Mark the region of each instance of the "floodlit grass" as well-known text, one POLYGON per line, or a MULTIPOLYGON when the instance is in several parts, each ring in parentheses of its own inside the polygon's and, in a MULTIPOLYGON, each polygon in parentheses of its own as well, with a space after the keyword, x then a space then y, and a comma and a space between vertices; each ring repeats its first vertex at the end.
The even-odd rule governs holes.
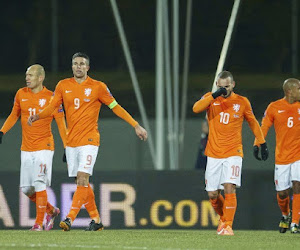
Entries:
POLYGON ((73 249, 167 249, 300 249, 300 234, 293 235, 289 232, 281 234, 277 231, 243 231, 239 230, 235 231, 235 236, 222 236, 216 235, 216 232, 211 230, 107 230, 97 232, 87 232, 80 230, 73 230, 69 232, 65 232, 58 230, 54 230, 47 232, 31 232, 27 230, 4 230, 0 231, 0 249, 27 249, 31 248, 38 249, 52 249, 56 248, 73 249))

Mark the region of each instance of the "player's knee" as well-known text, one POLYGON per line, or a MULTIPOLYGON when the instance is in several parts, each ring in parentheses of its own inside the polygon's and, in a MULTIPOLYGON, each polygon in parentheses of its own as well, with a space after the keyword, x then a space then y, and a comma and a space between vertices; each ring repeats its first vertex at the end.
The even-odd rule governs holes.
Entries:
POLYGON ((284 191, 278 191, 277 193, 280 199, 285 199, 289 196, 289 192, 286 190, 282 190, 284 191))
POLYGON ((236 185, 231 183, 225 183, 223 184, 224 188, 224 193, 227 194, 232 194, 236 192, 236 185))
POLYGON ((300 182, 298 181, 293 181, 293 193, 295 194, 299 194, 300 192, 300 182))
POLYGON ((83 186, 87 187, 89 183, 87 179, 85 178, 77 178, 77 185, 79 186, 83 186))
POLYGON ((45 183, 41 181, 35 181, 34 184, 35 190, 36 192, 40 192, 46 190, 46 183, 45 183))
POLYGON ((21 189, 22 191, 26 196, 31 197, 35 192, 35 188, 32 186, 25 186, 27 187, 22 187, 21 189))
POLYGON ((217 199, 218 195, 218 191, 208 191, 209 200, 210 199, 217 199))
POLYGON ((77 174, 77 185, 80 186, 88 186, 89 182, 89 175, 87 173, 79 172, 77 174))
POLYGON ((277 191, 277 193, 280 199, 284 199, 288 197, 290 192, 290 189, 286 189, 286 190, 277 191))

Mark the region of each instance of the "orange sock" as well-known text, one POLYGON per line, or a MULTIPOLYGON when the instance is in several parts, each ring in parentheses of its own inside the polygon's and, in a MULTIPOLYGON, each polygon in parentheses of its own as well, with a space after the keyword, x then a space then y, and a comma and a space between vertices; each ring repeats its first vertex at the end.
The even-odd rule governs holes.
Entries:
POLYGON ((215 211, 220 217, 221 220, 224 221, 225 221, 225 220, 223 212, 224 198, 221 193, 220 195, 219 193, 219 196, 215 199, 210 199, 211 204, 215 211))
POLYGON ((225 221, 226 225, 228 225, 232 227, 233 222, 237 206, 237 202, 236 195, 235 193, 231 194, 225 194, 225 198, 223 210, 225 221))
POLYGON ((295 194, 293 195, 292 210, 292 223, 296 223, 297 225, 299 224, 300 216, 300 194, 295 194))
POLYGON ((44 216, 46 211, 47 201, 47 194, 46 190, 42 190, 44 191, 36 192, 36 219, 35 223, 41 225, 42 227, 44 216))
MULTIPOLYGON (((47 201, 46 213, 49 214, 53 214, 54 210, 54 207, 47 201)), ((33 202, 36 203, 36 193, 33 194, 33 195, 28 198, 33 202)))
POLYGON ((282 213, 282 215, 286 215, 287 216, 289 214, 290 210, 289 204, 290 202, 290 197, 288 196, 287 198, 283 199, 280 198, 277 192, 277 199, 279 207, 282 213))
POLYGON ((71 208, 67 217, 71 219, 72 221, 73 222, 77 216, 83 204, 86 202, 88 194, 88 187, 81 186, 77 186, 77 188, 73 196, 73 199, 71 208))
POLYGON ((100 216, 95 202, 95 198, 94 193, 92 188, 89 183, 88 188, 88 194, 87 199, 85 205, 85 207, 87 211, 89 214, 90 218, 96 222, 96 223, 100 223, 100 216))

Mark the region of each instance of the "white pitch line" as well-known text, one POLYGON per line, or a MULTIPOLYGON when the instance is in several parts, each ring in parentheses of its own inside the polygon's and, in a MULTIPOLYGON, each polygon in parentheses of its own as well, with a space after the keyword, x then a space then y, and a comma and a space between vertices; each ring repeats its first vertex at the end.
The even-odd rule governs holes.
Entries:
MULTIPOLYGON (((10 247, 14 248, 25 247, 38 248, 42 247, 55 248, 81 248, 86 249, 84 248, 91 249, 101 249, 106 248, 110 249, 112 248, 111 244, 110 246, 100 245, 74 245, 70 244, 66 245, 58 244, 18 244, 14 243, 8 244, 1 244, 0 242, 0 248, 3 247, 10 247)), ((146 247, 140 247, 122 246, 118 246, 114 245, 113 247, 115 248, 124 249, 149 249, 146 247)))
MULTIPOLYGON (((17 248, 23 247, 38 248, 44 247, 53 248, 73 248, 92 249, 102 249, 104 248, 109 249, 113 248, 122 249, 141 249, 145 250, 146 249, 150 249, 147 247, 127 246, 121 246, 113 245, 115 246, 109 245, 111 246, 105 245, 100 245, 102 246, 96 245, 75 245, 67 244, 69 245, 55 244, 23 244, 9 243, 11 244, 5 243, 7 244, 0 243, 0 248, 4 247, 17 248)), ((155 247, 151 247, 151 249, 155 249, 172 250, 181 250, 181 248, 167 248, 155 247)), ((205 248, 197 248, 197 249, 198 250, 208 250, 205 248)), ((186 249, 185 247, 185 250, 196 250, 196 249, 192 248, 193 249, 186 249)))

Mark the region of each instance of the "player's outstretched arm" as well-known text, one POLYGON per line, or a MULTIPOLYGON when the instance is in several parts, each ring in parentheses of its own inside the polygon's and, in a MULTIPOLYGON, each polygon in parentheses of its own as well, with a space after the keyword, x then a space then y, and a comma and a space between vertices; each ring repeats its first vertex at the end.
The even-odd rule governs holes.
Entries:
MULTIPOLYGON (((64 148, 64 152, 62 160, 64 162, 66 162, 66 152, 65 154, 66 142, 67 130, 66 125, 65 118, 64 114, 63 116, 59 115, 54 115, 55 119, 56 122, 58 127, 59 133, 63 143, 64 148)), ((58 112, 57 114, 59 114, 58 112)))
MULTIPOLYGON (((262 143, 256 136, 254 143, 253 150, 254 157, 258 160, 264 160, 264 161, 268 159, 269 153, 266 143, 262 143), (259 151, 261 151, 261 157, 259 157, 259 151)), ((271 111, 270 113, 271 107, 270 105, 269 105, 262 120, 261 130, 263 135, 263 138, 266 138, 267 135, 270 127, 273 125, 273 116, 271 111)))
POLYGON ((0 144, 2 143, 2 139, 3 135, 7 133, 15 124, 18 120, 21 114, 21 111, 19 99, 19 95, 20 91, 18 91, 15 97, 14 105, 10 114, 5 121, 1 129, 0 130, 1 135, 0 136, 0 144))
POLYGON ((38 114, 34 115, 33 115, 29 117, 27 122, 29 126, 31 126, 33 122, 34 122, 40 119, 43 119, 52 115, 57 106, 61 105, 60 104, 54 103, 53 105, 52 101, 46 108, 42 110, 43 111, 38 114))
POLYGON ((18 119, 20 115, 18 113, 14 112, 14 108, 13 110, 6 120, 2 127, 0 131, 0 145, 2 142, 2 138, 5 133, 6 133, 14 126, 18 119))
POLYGON ((33 122, 34 122, 40 119, 43 119, 52 115, 56 108, 60 107, 60 106, 62 103, 62 88, 60 82, 59 82, 55 90, 55 95, 51 99, 49 105, 42 110, 39 114, 33 115, 29 117, 27 123, 31 126, 33 122))
POLYGON ((135 128, 136 135, 142 140, 146 141, 147 139, 147 132, 143 127, 139 125, 137 121, 133 119, 131 115, 122 107, 118 104, 116 106, 112 108, 112 110, 116 115, 124 120, 128 123, 135 128))
POLYGON ((135 126, 135 130, 136 134, 141 140, 146 141, 148 136, 147 132, 143 127, 138 124, 135 126))
POLYGON ((227 91, 226 89, 222 87, 223 88, 218 88, 218 90, 211 94, 210 92, 206 94, 199 100, 193 105, 193 111, 194 113, 198 113, 202 112, 207 109, 210 104, 218 97, 222 95, 226 95, 227 91))

